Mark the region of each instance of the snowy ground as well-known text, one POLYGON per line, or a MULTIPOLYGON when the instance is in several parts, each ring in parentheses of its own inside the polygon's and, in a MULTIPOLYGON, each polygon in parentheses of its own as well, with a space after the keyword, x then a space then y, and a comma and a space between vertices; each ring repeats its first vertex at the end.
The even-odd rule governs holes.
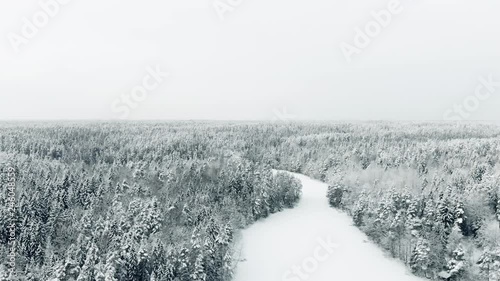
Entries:
POLYGON ((389 257, 375 245, 367 241, 367 237, 354 226, 351 219, 346 215, 329 207, 326 196, 327 185, 302 175, 296 175, 303 183, 303 197, 296 208, 273 215, 267 219, 260 221, 243 231, 241 245, 241 261, 236 269, 235 281, 299 281, 303 280, 318 281, 364 281, 368 280, 399 281, 410 281, 425 280, 413 276, 407 270, 403 264, 389 257))

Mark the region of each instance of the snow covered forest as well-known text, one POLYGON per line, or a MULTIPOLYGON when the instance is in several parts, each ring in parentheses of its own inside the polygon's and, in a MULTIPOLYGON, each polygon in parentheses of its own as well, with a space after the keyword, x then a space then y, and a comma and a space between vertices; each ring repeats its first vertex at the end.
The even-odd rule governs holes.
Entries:
MULTIPOLYGON (((301 197, 301 182, 287 173, 272 170, 282 170, 303 174, 327 183, 329 187, 325 198, 331 206, 349 215, 355 225, 392 258, 402 261, 414 275, 432 280, 474 281, 500 281, 500 127, 493 125, 474 123, 399 123, 381 122, 359 123, 299 122, 186 122, 148 122, 98 123, 68 122, 0 123, 0 165, 2 186, 15 179, 15 200, 5 192, 0 193, 0 255, 7 257, 15 240, 15 266, 18 280, 85 281, 177 281, 200 280, 207 281, 232 280, 239 259, 235 247, 241 230, 275 213, 294 208, 301 197)), ((0 280, 8 280, 9 260, 2 259, 0 280)))

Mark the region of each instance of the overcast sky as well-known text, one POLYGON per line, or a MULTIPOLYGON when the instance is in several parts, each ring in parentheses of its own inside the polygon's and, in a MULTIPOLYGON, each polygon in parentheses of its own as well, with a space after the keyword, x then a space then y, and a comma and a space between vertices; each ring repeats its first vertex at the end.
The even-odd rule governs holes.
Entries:
POLYGON ((1 0, 0 9, 0 119, 220 119, 243 120, 266 119, 405 120, 479 119, 500 121, 500 71, 500 2, 496 0, 401 0, 400 6, 390 0, 242 0, 151 0, 71 0, 66 4, 42 0, 1 0), (368 24, 374 28, 369 44, 358 49, 355 41, 356 29, 364 30, 368 24), (382 16, 384 26, 377 35, 373 12, 384 15, 380 10, 392 10, 390 22, 382 16), (348 61, 340 46, 357 48, 348 61))

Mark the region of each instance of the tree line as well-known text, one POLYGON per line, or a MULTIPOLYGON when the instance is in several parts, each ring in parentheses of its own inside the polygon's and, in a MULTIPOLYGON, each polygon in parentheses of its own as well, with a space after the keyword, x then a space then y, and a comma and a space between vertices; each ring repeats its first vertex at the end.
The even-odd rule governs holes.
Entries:
MULTIPOLYGON (((497 126, 485 124, 371 122, 367 123, 323 122, 274 123, 256 122, 139 122, 135 123, 39 123, 29 124, 7 123, 0 125, 0 150, 6 154, 17 170, 18 183, 19 267, 27 280, 205 280, 230 280, 234 265, 238 260, 234 245, 240 229, 272 213, 294 206, 300 195, 300 183, 286 174, 273 172, 272 169, 302 173, 328 183, 330 187, 326 198, 332 206, 348 213, 356 226, 391 255, 405 263, 414 274, 434 280, 473 280, 498 281, 500 269, 500 177, 499 169, 500 131, 497 126)), ((0 249, 4 254, 7 234, 2 227, 0 249)))

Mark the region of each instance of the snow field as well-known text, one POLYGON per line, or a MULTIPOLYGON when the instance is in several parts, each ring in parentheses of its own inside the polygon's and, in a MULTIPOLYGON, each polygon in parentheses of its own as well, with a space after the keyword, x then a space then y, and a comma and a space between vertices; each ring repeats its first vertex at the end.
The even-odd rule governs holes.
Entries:
POLYGON ((238 265, 235 274, 234 281, 359 281, 372 280, 395 281, 411 281, 424 280, 412 275, 402 263, 389 257, 375 245, 368 241, 368 237, 354 226, 350 217, 330 207, 326 197, 327 185, 299 174, 294 174, 303 184, 303 194, 299 203, 295 208, 275 214, 266 219, 257 222, 242 232, 241 243, 241 261, 238 265))

